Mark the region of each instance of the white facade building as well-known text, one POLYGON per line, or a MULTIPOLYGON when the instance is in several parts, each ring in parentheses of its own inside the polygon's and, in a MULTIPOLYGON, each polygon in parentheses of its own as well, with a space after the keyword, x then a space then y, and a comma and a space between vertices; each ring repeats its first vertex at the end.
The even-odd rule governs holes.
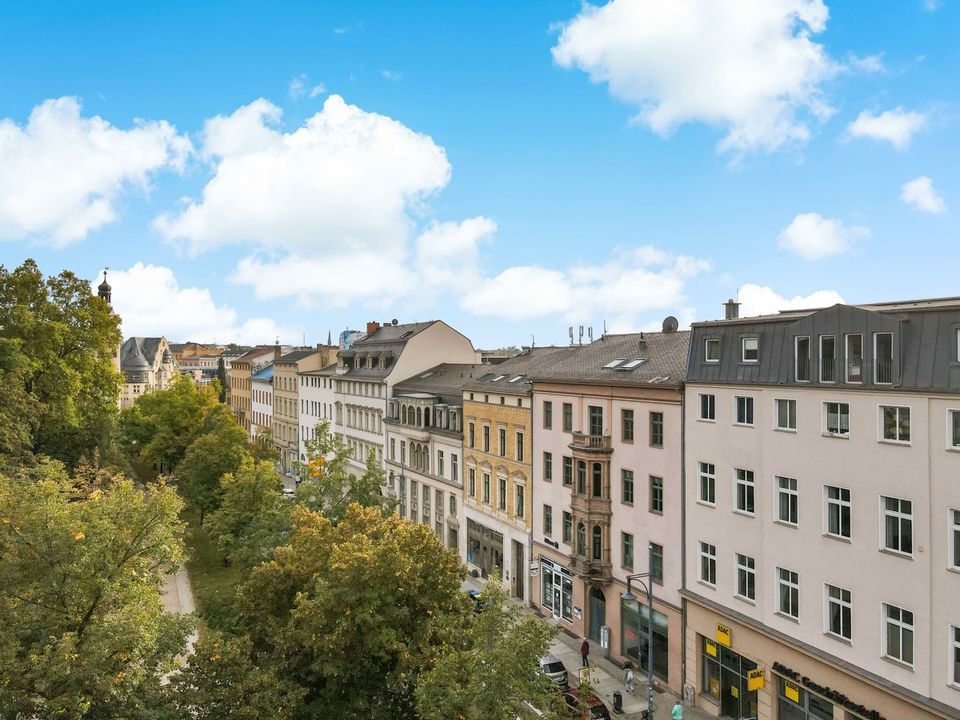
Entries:
POLYGON ((272 430, 273 422, 273 365, 271 364, 253 375, 250 379, 251 410, 250 417, 250 439, 255 439, 264 433, 272 430))
POLYGON ((329 368, 313 371, 306 371, 299 374, 300 429, 299 453, 301 462, 306 462, 307 458, 306 442, 315 438, 316 434, 316 427, 322 419, 330 422, 330 432, 335 432, 334 423, 334 414, 335 398, 333 370, 337 367, 334 365, 329 368))

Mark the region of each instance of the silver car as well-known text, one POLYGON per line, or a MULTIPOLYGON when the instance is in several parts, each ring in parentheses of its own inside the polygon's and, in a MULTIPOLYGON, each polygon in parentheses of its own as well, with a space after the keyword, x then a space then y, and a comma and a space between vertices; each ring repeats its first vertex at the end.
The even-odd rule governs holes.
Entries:
POLYGON ((566 688, 568 685, 568 674, 566 669, 562 662, 557 657, 552 654, 547 654, 540 658, 540 666, 543 673, 547 677, 560 688, 566 688))

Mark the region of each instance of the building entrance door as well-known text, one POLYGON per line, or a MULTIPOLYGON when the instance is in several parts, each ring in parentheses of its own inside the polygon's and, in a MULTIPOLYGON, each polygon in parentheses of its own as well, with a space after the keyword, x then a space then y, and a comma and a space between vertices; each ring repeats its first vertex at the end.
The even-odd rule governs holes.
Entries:
POLYGON ((515 540, 512 541, 513 549, 513 595, 518 598, 523 599, 525 595, 524 589, 526 574, 524 545, 515 540))
POLYGON ((589 602, 589 639, 599 642, 600 638, 600 627, 606 624, 605 617, 605 596, 602 590, 598 588, 591 588, 589 602))

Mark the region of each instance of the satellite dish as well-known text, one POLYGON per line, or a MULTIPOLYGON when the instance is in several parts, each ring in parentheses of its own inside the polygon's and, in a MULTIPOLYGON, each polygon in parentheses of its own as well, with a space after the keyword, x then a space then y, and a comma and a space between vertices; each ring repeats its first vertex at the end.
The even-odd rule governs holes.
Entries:
POLYGON ((392 326, 396 326, 399 324, 398 319, 394 318, 393 320, 392 318, 391 324, 392 326))
POLYGON ((679 325, 678 319, 673 316, 668 316, 663 320, 662 327, 662 333, 673 333, 677 332, 679 325))

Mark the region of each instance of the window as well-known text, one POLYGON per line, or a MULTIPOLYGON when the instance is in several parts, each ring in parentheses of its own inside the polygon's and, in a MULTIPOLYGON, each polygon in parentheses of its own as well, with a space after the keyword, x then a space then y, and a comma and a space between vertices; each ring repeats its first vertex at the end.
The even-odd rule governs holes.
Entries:
POLYGON ((544 535, 548 537, 552 535, 552 506, 548 505, 543 505, 543 513, 544 535))
POLYGON ((400 451, 401 465, 404 465, 406 462, 406 442, 401 440, 400 445, 400 451))
POLYGON ((634 500, 634 474, 632 470, 623 469, 621 472, 622 476, 622 502, 628 504, 633 504, 634 500))
POLYGON ((483 494, 483 502, 489 504, 490 502, 490 474, 485 472, 482 474, 483 494))
POLYGON ((912 505, 911 501, 898 498, 886 497, 881 496, 881 501, 883 544, 883 548, 890 551, 907 554, 912 554, 912 505))
POLYGON ((877 384, 892 384, 893 357, 893 338, 892 333, 874 333, 874 382, 877 384))
POLYGON ((884 603, 883 608, 884 613, 885 647, 884 656, 888 658, 913 666, 913 652, 914 620, 912 612, 895 606, 884 603))
POLYGON ((702 542, 699 542, 699 555, 700 559, 699 578, 701 582, 714 586, 716 585, 716 549, 715 545, 702 542))
POLYGON ((736 510, 743 513, 754 514, 754 500, 755 494, 754 475, 753 471, 737 468, 735 471, 735 506, 736 510))
POLYGON ((586 463, 583 461, 577 461, 577 493, 580 495, 586 495, 586 463))
POLYGON ((490 453, 490 427, 485 425, 484 425, 482 429, 483 441, 483 452, 490 453))
POLYGON ((756 585, 755 558, 736 553, 736 596, 742 599, 752 601, 756 601, 756 585))
POLYGON ((775 399, 775 429, 796 431, 796 400, 788 399, 775 399))
POLYGON ((759 343, 759 339, 755 337, 744 337, 742 340, 742 362, 757 362, 759 354, 758 351, 759 343))
POLYGON ((950 648, 949 671, 949 680, 952 685, 960 685, 960 627, 954 626, 950 626, 950 648))
POLYGON ((649 481, 650 487, 650 511, 659 514, 663 514, 663 478, 650 475, 649 481))
POLYGON ((515 483, 515 498, 514 513, 517 518, 525 518, 525 486, 521 483, 515 483))
POLYGON ((880 406, 880 429, 882 439, 886 441, 905 443, 910 443, 910 407, 880 406))
POLYGON ((715 421, 716 417, 716 399, 714 394, 699 394, 700 408, 699 419, 705 421, 715 421))
POLYGON ((828 402, 823 404, 824 412, 824 431, 826 435, 842 437, 849 437, 850 426, 849 423, 849 405, 845 403, 828 402))
POLYGON ((798 573, 782 568, 776 567, 777 587, 777 612, 795 619, 799 618, 799 578, 798 573))
POLYGON ((858 334, 847 334, 845 341, 845 381, 848 383, 862 383, 863 348, 862 335, 858 334))
POLYGON ((602 467, 600 463, 593 463, 591 468, 592 482, 592 497, 597 498, 603 498, 602 477, 602 467))
POLYGON ((623 567, 632 570, 634 566, 634 555, 633 551, 634 547, 634 539, 632 534, 623 532, 622 535, 622 563, 623 567))
POLYGON ((592 530, 591 544, 592 550, 592 559, 596 561, 602 561, 602 530, 599 525, 595 525, 592 530))
POLYGON ((851 535, 851 491, 847 488, 831 486, 825 486, 826 508, 826 534, 849 539, 851 535))
POLYGON ((699 502, 711 505, 715 505, 716 499, 716 487, 715 468, 714 464, 710 463, 698 462, 699 472, 699 502))
POLYGON ((852 636, 852 614, 851 591, 827 584, 825 588, 826 596, 826 607, 825 630, 830 634, 850 640, 852 636))
POLYGON ((572 486, 573 482, 573 459, 565 455, 562 460, 563 464, 563 476, 562 481, 564 486, 572 486))
POLYGON ((948 510, 949 538, 949 568, 960 571, 960 510, 954 509, 948 510))
POLYGON ((552 401, 543 401, 543 425, 544 429, 552 429, 552 401))
POLYGON ((458 461, 458 456, 455 454, 451 454, 451 480, 455 482, 459 482, 458 461))
POLYGON ((468 425, 468 444, 470 448, 475 448, 475 425, 472 421, 468 425))
POLYGON ((584 523, 580 522, 577 526, 576 551, 578 556, 582 557, 586 557, 586 531, 584 523))
POLYGON ((516 459, 519 463, 524 461, 524 433, 519 431, 515 432, 516 448, 516 459))
POLYGON ((663 546, 655 543, 650 543, 649 546, 650 559, 649 557, 650 567, 650 571, 653 581, 659 584, 663 584, 663 546))
POLYGON ((662 412, 650 412, 650 445, 654 447, 663 447, 664 441, 664 416, 662 412))
POLYGON ((545 482, 552 482, 552 453, 548 452, 543 452, 543 463, 544 465, 543 478, 545 482))
POLYGON ((476 497, 476 471, 473 467, 468 469, 469 487, 469 495, 472 497, 476 497))
POLYGON ((948 449, 960 449, 960 410, 947 410, 948 449))
POLYGON ((704 352, 705 361, 713 363, 719 362, 720 358, 720 340, 716 338, 708 338, 710 339, 705 339, 704 352))
POLYGON ((498 454, 502 457, 506 456, 506 428, 498 428, 498 454))
POLYGON ((395 452, 396 448, 395 438, 390 438, 390 442, 389 447, 390 447, 390 451, 389 455, 391 460, 395 460, 396 454, 395 452))
POLYGON ((572 516, 570 512, 564 511, 562 514, 563 527, 562 528, 562 534, 563 542, 570 544, 572 536, 572 516))
POLYGON ((572 404, 568 403, 563 403, 563 416, 562 420, 563 426, 563 432, 572 432, 572 404))
POLYGON ((798 497, 797 480, 794 478, 776 476, 777 514, 778 521, 796 526, 798 522, 798 497))
POLYGON ((437 476, 443 477, 445 473, 444 453, 442 450, 438 450, 437 455, 437 476))
POLYGON ((632 409, 621 409, 621 416, 622 442, 633 442, 634 438, 634 414, 632 409))
POLYGON ((835 337, 831 335, 820 336, 820 382, 828 383, 832 383, 836 381, 836 369, 835 365, 836 349, 835 337))
POLYGON ((752 397, 738 396, 735 397, 736 417, 736 423, 743 425, 754 425, 754 400, 752 397))
POLYGON ((498 508, 501 510, 506 510, 507 504, 507 483, 506 478, 498 477, 498 508))
POLYGON ((589 435, 603 435, 603 408, 598 406, 589 406, 588 410, 589 428, 589 435))
POLYGON ((799 336, 795 338, 795 356, 794 373, 796 382, 810 382, 810 338, 806 336, 799 336))

